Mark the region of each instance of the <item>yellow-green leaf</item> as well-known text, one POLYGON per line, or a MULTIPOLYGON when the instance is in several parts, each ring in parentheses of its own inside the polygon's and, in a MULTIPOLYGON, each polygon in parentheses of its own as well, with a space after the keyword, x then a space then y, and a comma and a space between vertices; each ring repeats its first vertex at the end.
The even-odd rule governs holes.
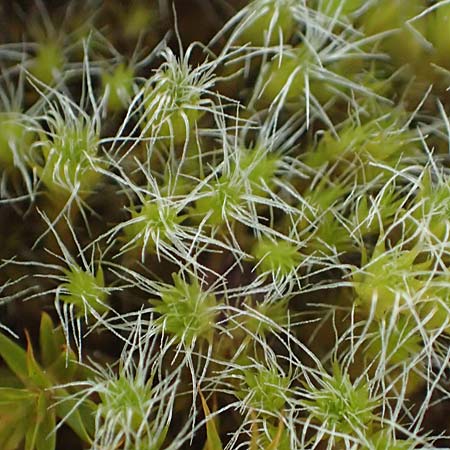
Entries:
POLYGON ((41 354, 41 359, 43 367, 47 367, 55 361, 62 352, 64 341, 64 337, 61 330, 55 329, 54 324, 50 316, 46 313, 42 313, 40 327, 40 341, 39 339, 41 354))
POLYGON ((54 432, 56 425, 56 416, 54 408, 49 407, 47 400, 43 392, 41 394, 38 403, 38 412, 36 424, 37 425, 36 442, 36 450, 54 450, 56 446, 56 433, 54 432))
POLYGON ((221 450, 223 449, 221 441, 214 421, 211 417, 208 419, 211 413, 204 397, 200 390, 199 393, 201 399, 202 405, 206 420, 207 420, 206 424, 207 432, 207 440, 203 450, 221 450))
POLYGON ((75 361, 76 356, 70 348, 66 350, 68 353, 66 356, 66 351, 61 352, 55 360, 53 360, 52 364, 46 368, 49 373, 51 373, 52 377, 56 380, 61 384, 67 383, 74 380, 75 375, 79 366, 75 361))
POLYGON ((249 450, 258 450, 258 444, 259 432, 256 419, 256 415, 254 411, 252 410, 251 412, 252 422, 250 433, 251 431, 251 437, 250 446, 249 450))
POLYGON ((266 450, 277 450, 279 444, 281 439, 284 428, 284 424, 282 419, 280 418, 279 424, 277 430, 277 432, 274 438, 267 448, 266 450))
POLYGON ((35 358, 30 338, 28 333, 26 331, 27 343, 27 350, 26 355, 27 371, 28 379, 26 385, 32 383, 32 385, 43 389, 52 386, 49 378, 37 362, 35 358))
POLYGON ((37 394, 26 389, 6 388, 0 388, 0 448, 3 450, 15 450, 20 447, 20 443, 24 440, 27 432, 30 428, 30 423, 35 413, 35 407, 37 400, 37 394))
POLYGON ((89 433, 93 431, 94 424, 93 407, 93 403, 86 401, 76 406, 77 399, 69 398, 70 393, 63 389, 58 389, 56 393, 58 397, 67 397, 67 399, 59 402, 55 407, 57 417, 64 420, 67 425, 83 440, 90 443, 91 439, 89 433))
POLYGON ((24 384, 28 377, 28 372, 26 358, 26 354, 25 350, 8 338, 0 333, 0 355, 3 359, 7 365, 19 378, 24 384))

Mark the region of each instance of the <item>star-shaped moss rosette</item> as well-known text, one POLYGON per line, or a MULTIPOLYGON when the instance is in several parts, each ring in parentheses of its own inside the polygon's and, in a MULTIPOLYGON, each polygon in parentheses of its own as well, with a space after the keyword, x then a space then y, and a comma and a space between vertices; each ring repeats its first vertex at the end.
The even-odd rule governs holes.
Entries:
POLYGON ((43 117, 47 130, 41 129, 39 135, 39 140, 35 143, 30 163, 48 192, 51 202, 61 208, 72 198, 80 200, 85 198, 94 191, 101 177, 101 171, 106 165, 99 155, 100 149, 100 130, 99 117, 92 118, 77 105, 67 97, 61 94, 55 94, 57 99, 43 117))
POLYGON ((366 436, 371 436, 379 420, 376 414, 376 409, 380 404, 380 400, 372 397, 368 385, 361 380, 355 383, 350 380, 347 374, 343 373, 336 363, 333 368, 333 373, 317 380, 319 386, 315 386, 311 383, 306 388, 301 403, 308 417, 308 426, 313 424, 314 436, 308 442, 314 446, 320 440, 324 439, 332 445, 338 445, 339 441, 365 442, 366 436))
POLYGON ((190 281, 186 281, 178 274, 172 274, 174 285, 161 286, 159 293, 160 299, 151 301, 154 311, 159 314, 158 322, 162 332, 170 334, 176 338, 177 342, 188 348, 194 345, 196 341, 203 339, 207 341, 211 342, 214 333, 216 316, 218 312, 216 308, 217 302, 214 294, 203 289, 200 283, 195 278, 190 281))
POLYGON ((385 240, 381 237, 374 249, 370 260, 360 269, 354 270, 353 281, 358 304, 369 315, 373 309, 375 317, 380 318, 395 309, 401 309, 406 314, 413 308, 423 287, 426 286, 426 282, 421 275, 422 271, 429 269, 432 261, 427 260, 420 262, 418 257, 420 252, 419 247, 411 250, 403 250, 397 246, 391 249, 387 249, 385 240))
POLYGON ((208 112, 214 113, 216 109, 214 103, 215 98, 222 98, 213 90, 216 82, 215 70, 220 62, 220 57, 209 62, 207 60, 195 67, 190 62, 191 53, 195 50, 195 45, 191 45, 182 56, 176 56, 170 48, 164 49, 161 54, 164 61, 161 65, 148 80, 142 90, 142 116, 140 121, 143 134, 157 141, 161 140, 167 144, 177 145, 184 144, 188 141, 190 136, 195 130, 201 117, 208 112))

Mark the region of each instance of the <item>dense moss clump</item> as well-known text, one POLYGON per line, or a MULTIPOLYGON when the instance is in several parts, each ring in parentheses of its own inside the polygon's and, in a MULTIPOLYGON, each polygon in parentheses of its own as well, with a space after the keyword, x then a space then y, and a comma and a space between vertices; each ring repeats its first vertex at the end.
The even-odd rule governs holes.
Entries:
POLYGON ((406 0, 161 0, 44 2, 33 0, 0 4, 0 241, 0 449, 5 450, 158 450, 162 449, 363 450, 448 448, 450 444, 449 407, 450 315, 450 6, 448 1, 406 0))

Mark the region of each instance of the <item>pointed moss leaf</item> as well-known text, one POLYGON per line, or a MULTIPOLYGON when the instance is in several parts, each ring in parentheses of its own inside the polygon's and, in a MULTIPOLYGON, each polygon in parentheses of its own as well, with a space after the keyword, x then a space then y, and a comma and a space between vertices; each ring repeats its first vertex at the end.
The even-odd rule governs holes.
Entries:
POLYGON ((26 333, 28 343, 27 348, 26 358, 27 368, 27 373, 28 377, 27 384, 28 385, 36 386, 43 389, 50 387, 52 383, 45 371, 42 369, 35 359, 33 350, 30 339, 28 333, 26 333))
POLYGON ((68 354, 64 351, 60 352, 55 361, 49 366, 45 369, 51 374, 54 379, 58 380, 58 382, 63 384, 74 380, 76 374, 79 366, 75 363, 76 356, 70 348, 67 350, 68 354))
POLYGON ((284 428, 284 425, 283 420, 280 419, 278 427, 275 435, 272 441, 266 449, 267 450, 278 450, 279 446, 282 436, 284 428))
MULTIPOLYGON (((90 439, 89 437, 94 435, 95 431, 95 416, 94 412, 98 406, 94 402, 86 400, 78 407, 78 411, 88 438, 89 438, 89 442, 86 438, 85 440, 90 443, 90 439)), ((164 437, 163 441, 164 440, 168 430, 165 427, 165 431, 161 432, 164 437)), ((67 421, 68 425, 74 430, 73 426, 72 426, 70 421, 67 421)))
POLYGON ((0 333, 0 355, 3 359, 7 365, 20 379, 24 384, 28 377, 27 361, 26 358, 26 354, 25 350, 4 335, 0 333))
POLYGON ((52 433, 56 424, 55 415, 54 410, 48 410, 48 402, 45 394, 42 390, 37 399, 36 408, 35 412, 33 415, 26 433, 25 446, 25 450, 54 450, 56 445, 56 437, 54 433, 52 433))
POLYGON ((36 394, 26 389, 4 388, 0 388, 0 448, 3 450, 16 450, 25 437, 27 431, 30 427, 30 420, 32 417, 34 407, 36 400, 36 394))
POLYGON ((41 353, 41 359, 43 367, 47 367, 55 361, 61 353, 64 343, 64 337, 61 331, 57 329, 55 329, 54 324, 50 316, 46 313, 42 313, 41 319, 39 340, 41 353))
POLYGON ((20 388, 24 387, 20 380, 15 374, 11 372, 9 368, 5 367, 0 367, 0 378, 2 387, 15 388, 20 388))
POLYGON ((169 426, 165 426, 162 430, 160 435, 156 441, 155 445, 153 446, 151 450, 156 449, 154 450, 161 449, 166 438, 169 428, 169 426))
POLYGON ((124 107, 130 100, 133 84, 133 69, 123 64, 119 64, 112 72, 104 72, 102 75, 102 80, 103 90, 108 93, 108 98, 107 100, 108 108, 114 111, 118 111, 124 107))
POLYGON ((259 431, 257 421, 257 417, 256 413, 252 410, 250 412, 251 419, 252 417, 252 422, 250 430, 251 439, 250 441, 249 450, 258 450, 259 431))
POLYGON ((22 404, 27 401, 32 402, 36 394, 26 389, 20 389, 8 387, 0 387, 0 412, 5 408, 5 405, 7 409, 9 404, 22 404))
MULTIPOLYGON (((208 418, 206 423, 207 433, 207 440, 203 450, 222 450, 222 444, 214 421, 212 418, 208 418)), ((201 400, 204 413, 206 418, 211 415, 209 408, 203 395, 200 390, 199 393, 201 400)))
POLYGON ((54 432, 56 424, 56 419, 55 410, 49 407, 45 394, 41 392, 38 402, 38 412, 36 424, 37 429, 36 438, 36 450, 54 450, 56 446, 56 433, 54 432))
POLYGON ((76 406, 74 410, 73 409, 77 400, 69 397, 70 394, 64 389, 58 389, 57 394, 58 397, 65 397, 67 398, 55 405, 56 413, 57 417, 64 420, 67 425, 85 442, 91 442, 90 432, 93 428, 92 422, 93 418, 93 413, 92 415, 93 408, 90 407, 90 402, 76 406))
POLYGON ((0 441, 0 447, 3 450, 17 450, 17 449, 22 441, 25 434, 28 426, 27 422, 22 422, 13 427, 9 427, 1 428, 0 441))

